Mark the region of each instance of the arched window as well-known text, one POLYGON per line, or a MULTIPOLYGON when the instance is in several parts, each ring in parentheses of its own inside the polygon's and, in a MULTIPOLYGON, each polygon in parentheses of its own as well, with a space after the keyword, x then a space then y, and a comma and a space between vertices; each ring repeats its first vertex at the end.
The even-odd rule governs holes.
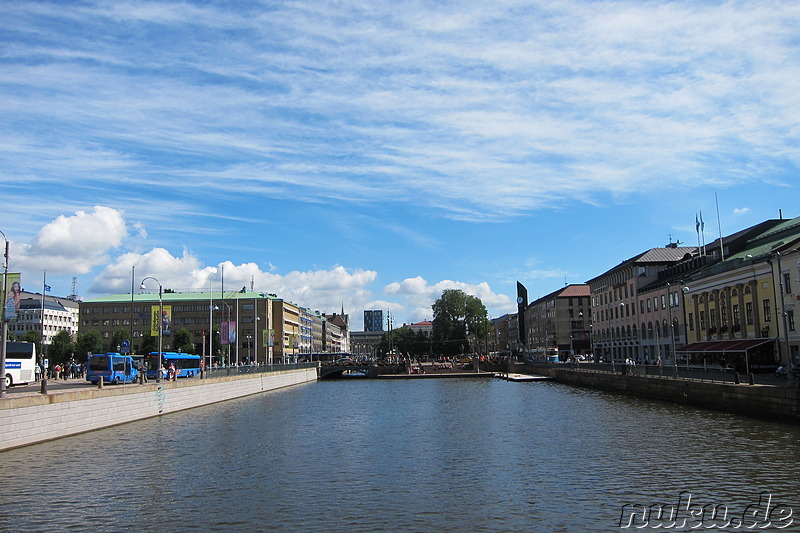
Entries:
POLYGON ((649 339, 653 339, 654 337, 653 324, 652 322, 648 322, 647 330, 648 332, 648 337, 649 339))

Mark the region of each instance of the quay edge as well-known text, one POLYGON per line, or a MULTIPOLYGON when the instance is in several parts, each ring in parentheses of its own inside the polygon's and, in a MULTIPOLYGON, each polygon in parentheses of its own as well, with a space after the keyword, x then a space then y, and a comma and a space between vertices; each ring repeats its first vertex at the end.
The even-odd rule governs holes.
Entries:
POLYGON ((205 379, 184 379, 173 382, 150 383, 145 385, 107 386, 102 389, 92 387, 73 391, 15 397, 10 395, 0 401, 0 451, 28 445, 104 428, 282 388, 317 381, 316 365, 311 364, 306 368, 296 368, 256 374, 245 374, 205 379))

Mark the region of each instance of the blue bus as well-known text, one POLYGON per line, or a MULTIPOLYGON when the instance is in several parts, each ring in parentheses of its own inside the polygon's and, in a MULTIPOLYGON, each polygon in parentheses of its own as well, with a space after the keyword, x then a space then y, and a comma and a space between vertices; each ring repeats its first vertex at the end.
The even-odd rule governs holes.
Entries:
MULTIPOLYGON (((161 379, 167 379, 170 364, 174 365, 176 372, 176 377, 192 377, 200 374, 201 356, 177 352, 161 352, 161 359, 164 372, 161 379)), ((152 352, 144 358, 147 370, 146 375, 148 379, 155 379, 158 377, 159 357, 159 352, 152 352)))
POLYGON ((112 383, 114 384, 135 382, 139 376, 139 363, 134 358, 128 355, 123 355, 119 353, 110 352, 103 354, 93 354, 89 356, 87 368, 86 380, 95 384, 98 383, 101 377, 105 383, 112 383))

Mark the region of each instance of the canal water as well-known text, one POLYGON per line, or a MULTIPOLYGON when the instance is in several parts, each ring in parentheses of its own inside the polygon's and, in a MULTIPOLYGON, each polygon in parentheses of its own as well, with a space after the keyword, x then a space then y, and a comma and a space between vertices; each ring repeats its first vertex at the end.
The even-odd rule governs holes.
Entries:
POLYGON ((513 383, 495 379, 352 380, 313 383, 0 453, 0 531, 422 531, 612 531, 622 529, 675 530, 706 529, 727 510, 728 530, 747 529, 747 524, 800 531, 800 429, 793 426, 549 383, 513 383), (715 517, 700 510, 717 509, 715 517))

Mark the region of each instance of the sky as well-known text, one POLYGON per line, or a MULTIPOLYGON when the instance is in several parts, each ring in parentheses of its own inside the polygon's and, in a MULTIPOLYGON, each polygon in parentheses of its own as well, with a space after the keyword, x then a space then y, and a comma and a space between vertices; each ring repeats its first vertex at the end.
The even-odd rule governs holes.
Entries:
POLYGON ((364 309, 383 309, 396 325, 432 319, 431 304, 451 287, 481 298, 491 318, 515 311, 516 281, 525 284, 531 301, 571 283, 583 283, 640 252, 674 242, 697 246, 696 220, 702 212, 706 243, 770 218, 799 216, 800 4, 794 0, 748 1, 391 1, 386 0, 19 2, 0 3, 0 229, 9 241, 9 272, 21 272, 24 289, 41 293, 45 276, 53 296, 70 295, 74 277, 83 300, 129 291, 148 275, 175 291, 218 289, 255 288, 312 310, 349 313, 353 330, 362 329, 364 309))

